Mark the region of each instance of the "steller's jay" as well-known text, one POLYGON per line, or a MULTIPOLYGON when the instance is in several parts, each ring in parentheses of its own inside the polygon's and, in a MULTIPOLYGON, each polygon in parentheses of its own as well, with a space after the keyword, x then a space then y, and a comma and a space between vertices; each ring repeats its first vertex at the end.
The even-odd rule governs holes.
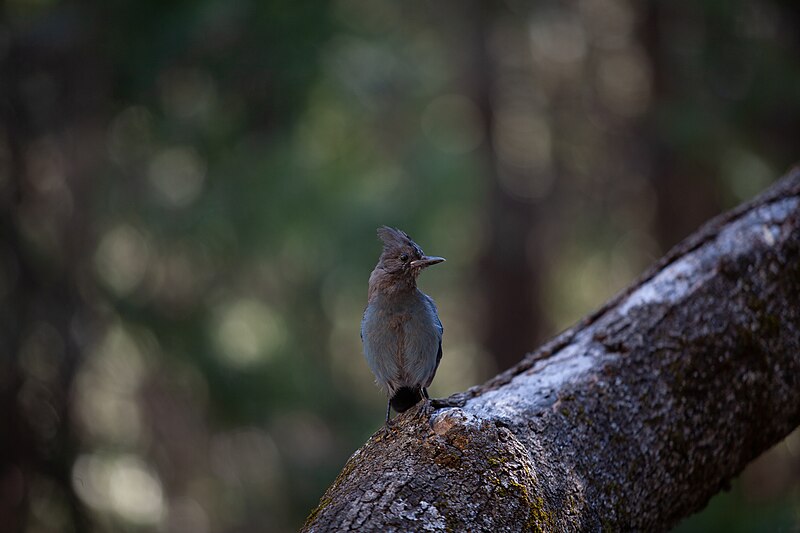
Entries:
POLYGON ((377 234, 383 242, 383 250, 378 262, 369 279, 368 302, 361 324, 361 336, 366 360, 380 386, 388 391, 389 402, 387 406, 386 423, 389 424, 391 407, 399 413, 408 410, 424 397, 428 398, 427 387, 431 384, 442 356, 442 341, 443 329, 434 301, 416 287, 416 279, 424 268, 445 261, 445 258, 426 256, 405 232, 385 226, 378 229, 377 234))

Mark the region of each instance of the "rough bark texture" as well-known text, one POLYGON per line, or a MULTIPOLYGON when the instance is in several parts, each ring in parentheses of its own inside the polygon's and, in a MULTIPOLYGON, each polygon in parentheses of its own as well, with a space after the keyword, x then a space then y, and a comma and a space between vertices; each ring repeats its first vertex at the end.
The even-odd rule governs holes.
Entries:
POLYGON ((760 197, 716 219, 680 244, 629 288, 597 311, 488 383, 433 405, 426 403, 397 418, 393 428, 379 430, 349 461, 308 519, 304 531, 569 531, 664 530, 701 507, 749 462, 800 424, 800 169, 796 169, 760 197))

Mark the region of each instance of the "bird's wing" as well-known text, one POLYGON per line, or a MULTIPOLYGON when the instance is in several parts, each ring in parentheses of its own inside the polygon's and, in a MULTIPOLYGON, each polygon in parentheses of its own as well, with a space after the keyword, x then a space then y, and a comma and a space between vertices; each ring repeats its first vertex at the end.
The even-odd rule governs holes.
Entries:
POLYGON ((431 297, 423 293, 425 301, 429 308, 432 312, 437 328, 441 337, 443 333, 443 326, 440 320, 438 315, 438 311, 435 303, 431 297))
POLYGON ((425 300, 429 308, 432 312, 439 334, 439 342, 436 363, 436 368, 438 368, 440 362, 442 357, 442 348, 443 326, 439 317, 437 308, 433 299, 426 295, 425 296, 425 300))

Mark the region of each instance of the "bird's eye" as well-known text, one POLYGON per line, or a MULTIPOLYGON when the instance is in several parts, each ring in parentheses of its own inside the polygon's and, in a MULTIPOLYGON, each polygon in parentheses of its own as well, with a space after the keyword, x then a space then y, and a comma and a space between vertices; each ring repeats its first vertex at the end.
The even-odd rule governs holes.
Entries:
POLYGON ((400 260, 403 262, 405 262, 409 259, 408 254, 404 253, 400 256, 400 260))

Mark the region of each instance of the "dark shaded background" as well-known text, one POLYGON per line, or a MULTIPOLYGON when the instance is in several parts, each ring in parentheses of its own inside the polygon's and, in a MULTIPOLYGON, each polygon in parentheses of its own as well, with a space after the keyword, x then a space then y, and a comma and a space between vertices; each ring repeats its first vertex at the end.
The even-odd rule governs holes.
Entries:
MULTIPOLYGON (((404 228, 430 253, 447 257, 449 262, 425 273, 420 283, 438 302, 445 327, 444 360, 430 393, 445 396, 482 381, 598 305, 706 219, 760 191, 798 159, 800 107, 800 4, 794 1, 729 0, 528 2, 342 0, 310 1, 205 0, 200 2, 5 0, 0 11, 0 530, 35 532, 105 531, 232 532, 296 530, 351 453, 382 423, 384 402, 360 354, 359 323, 366 298, 366 282, 380 249, 374 229, 384 223, 404 228)), ((796 432, 749 468, 732 488, 679 530, 774 531, 800 526, 800 433, 796 432)))

